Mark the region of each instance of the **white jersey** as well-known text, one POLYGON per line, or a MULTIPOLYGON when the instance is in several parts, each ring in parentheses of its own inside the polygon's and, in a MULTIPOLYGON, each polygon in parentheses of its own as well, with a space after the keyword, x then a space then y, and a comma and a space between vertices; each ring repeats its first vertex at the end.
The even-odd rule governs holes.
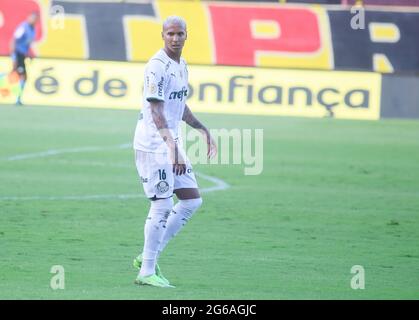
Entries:
POLYGON ((153 120, 151 113, 150 99, 156 99, 164 102, 164 114, 169 128, 172 134, 174 139, 178 139, 179 127, 179 123, 182 119, 188 90, 188 74, 186 62, 181 57, 180 64, 170 58, 162 48, 148 62, 145 67, 143 97, 143 107, 136 127, 134 141, 133 145, 134 149, 147 152, 162 153, 166 153, 168 148, 159 133, 153 120))

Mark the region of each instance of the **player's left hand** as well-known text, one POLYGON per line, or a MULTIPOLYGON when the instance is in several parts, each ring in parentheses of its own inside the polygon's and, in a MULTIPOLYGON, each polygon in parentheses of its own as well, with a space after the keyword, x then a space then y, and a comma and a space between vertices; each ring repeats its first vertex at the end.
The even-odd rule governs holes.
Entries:
POLYGON ((216 143, 212 136, 211 136, 209 132, 206 132, 204 135, 206 139, 207 145, 207 158, 210 159, 214 158, 217 154, 218 151, 216 143))

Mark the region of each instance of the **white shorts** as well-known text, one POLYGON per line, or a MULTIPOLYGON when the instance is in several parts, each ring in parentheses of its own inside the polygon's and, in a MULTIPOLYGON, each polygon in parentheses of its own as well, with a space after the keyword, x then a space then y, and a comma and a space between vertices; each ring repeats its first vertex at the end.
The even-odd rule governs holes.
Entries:
POLYGON ((190 162, 185 156, 186 166, 186 173, 179 176, 173 173, 173 165, 168 160, 167 154, 161 154, 135 150, 135 160, 137 171, 140 177, 140 181, 143 185, 144 191, 148 198, 168 198, 172 196, 174 191, 175 190, 183 188, 199 188, 190 162))

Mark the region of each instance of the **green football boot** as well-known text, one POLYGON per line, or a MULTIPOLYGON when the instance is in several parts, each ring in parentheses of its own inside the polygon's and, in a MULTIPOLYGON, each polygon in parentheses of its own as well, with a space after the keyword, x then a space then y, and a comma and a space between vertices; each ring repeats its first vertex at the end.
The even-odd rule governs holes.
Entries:
MULTIPOLYGON (((157 263, 155 269, 155 274, 165 282, 167 283, 165 284, 170 284, 169 280, 165 278, 160 269, 159 265, 157 263)), ((139 256, 135 258, 133 262, 133 266, 137 269, 139 269, 141 268, 142 260, 142 254, 139 255, 139 256)))
POLYGON ((164 281, 159 277, 155 274, 152 274, 154 275, 144 276, 138 275, 135 281, 135 284, 142 285, 148 285, 156 287, 170 288, 174 288, 174 287, 164 281))

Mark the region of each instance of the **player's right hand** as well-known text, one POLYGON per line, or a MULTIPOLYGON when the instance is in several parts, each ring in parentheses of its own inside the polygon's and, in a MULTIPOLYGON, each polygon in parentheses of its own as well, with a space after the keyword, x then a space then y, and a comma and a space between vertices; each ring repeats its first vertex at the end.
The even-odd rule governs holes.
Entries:
POLYGON ((186 165, 185 161, 178 148, 177 145, 176 145, 174 149, 172 149, 170 153, 173 166, 173 173, 176 175, 181 175, 186 173, 186 165))

